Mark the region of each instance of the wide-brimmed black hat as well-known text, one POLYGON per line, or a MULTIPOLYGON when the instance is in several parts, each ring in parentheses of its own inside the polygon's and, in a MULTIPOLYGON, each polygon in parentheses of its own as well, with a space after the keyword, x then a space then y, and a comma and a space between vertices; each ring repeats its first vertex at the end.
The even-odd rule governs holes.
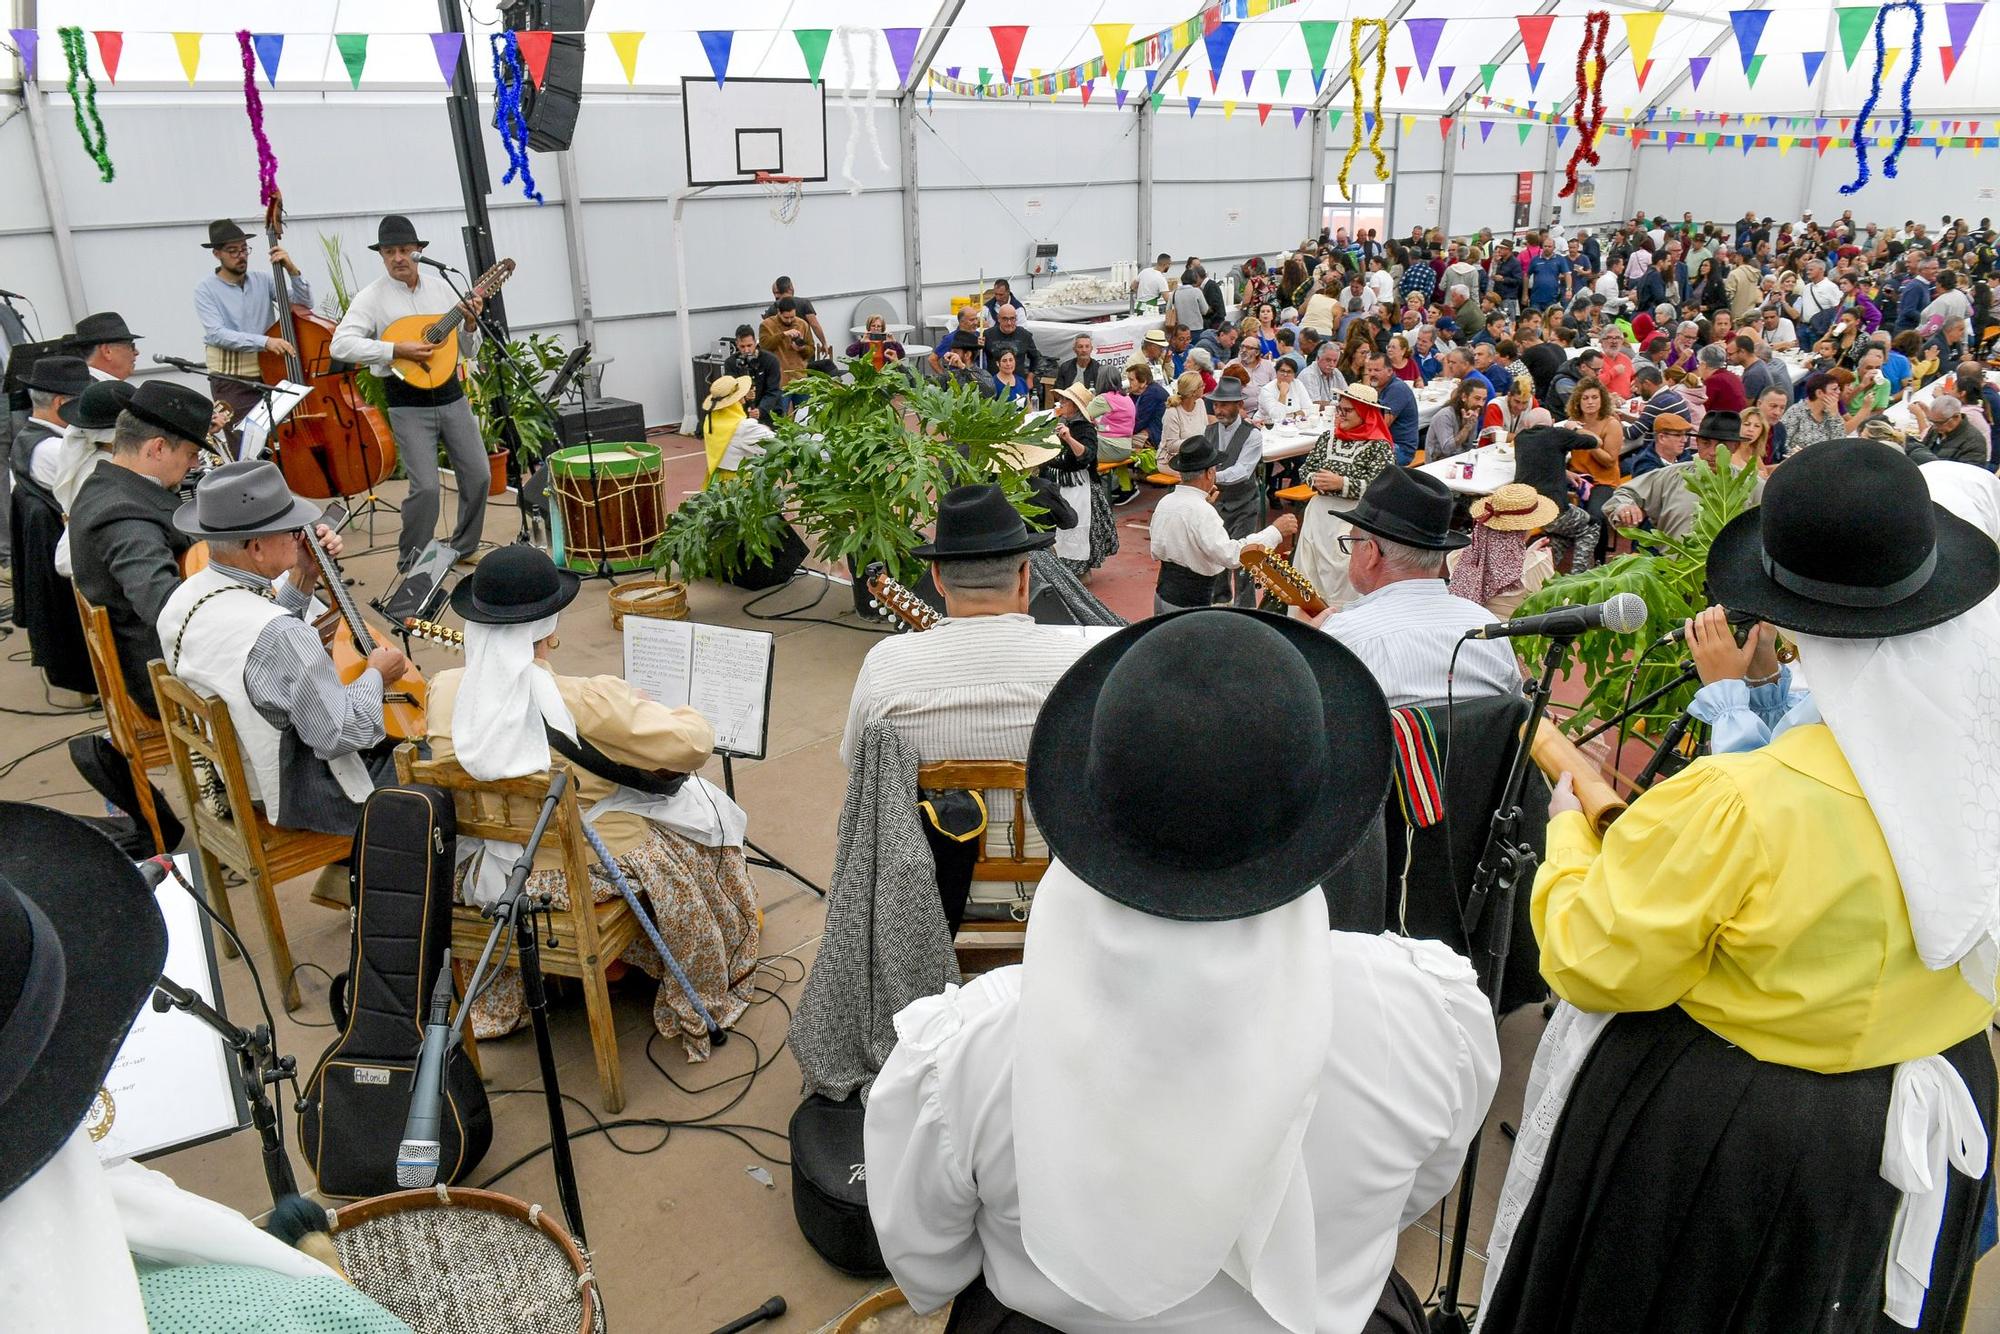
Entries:
POLYGON ((1345 862, 1380 816, 1390 780, 1391 743, 1386 702, 1372 673, 1346 647, 1304 622, 1233 607, 1171 612, 1125 628, 1095 645, 1055 685, 1040 711, 1027 760, 1027 799, 1054 856, 1101 894, 1144 913, 1178 921, 1224 921, 1265 913, 1310 891, 1345 862), (1256 755, 1285 781, 1250 785, 1221 756, 1256 755), (1161 700, 1185 699, 1196 681, 1201 705, 1167 728, 1157 725, 1161 700))
POLYGON ((207 473, 198 484, 194 498, 177 508, 173 522, 179 531, 201 538, 240 540, 303 529, 321 518, 323 507, 291 493, 277 464, 265 459, 230 462, 207 473))
POLYGON ((66 355, 40 357, 33 362, 24 381, 27 388, 72 397, 82 394, 93 382, 88 366, 82 358, 66 355))
POLYGON ((1369 483, 1356 506, 1343 517, 1353 526, 1399 544, 1424 550, 1447 551, 1468 545, 1470 537, 1451 528, 1454 506, 1452 494, 1443 482, 1428 474, 1407 468, 1388 468, 1369 483))
POLYGON ((65 424, 89 430, 109 430, 115 426, 118 416, 132 400, 138 387, 126 380, 104 380, 91 383, 79 394, 62 405, 56 414, 65 424))
POLYGON ((134 417, 176 439, 194 442, 204 441, 210 432, 214 409, 211 400, 192 388, 168 381, 150 380, 136 390, 126 408, 134 417))
POLYGON ((982 345, 980 334, 968 330, 960 329, 954 331, 951 338, 949 350, 978 351, 982 345))
POLYGON ((378 228, 378 240, 367 248, 378 252, 387 246, 413 245, 424 248, 429 243, 419 237, 410 219, 403 215, 387 215, 382 218, 378 228))
POLYGON ((99 831, 72 817, 36 805, 0 803, 0 949, 0 1125, 0 1199, 8 1196, 49 1162, 81 1123, 98 1094, 128 1030, 165 966, 166 931, 153 897, 130 860, 99 831))
POLYGON ((1217 446, 1204 435, 1186 439, 1171 465, 1173 471, 1182 477, 1197 475, 1217 466, 1220 456, 1217 446))
POLYGON ((115 312, 101 312, 87 315, 78 321, 74 330, 66 340, 69 346, 80 349, 107 343, 136 342, 141 336, 132 333, 121 315, 115 312))
POLYGON ((1926 629, 1964 613, 2000 587, 2000 551, 1984 531, 1934 504, 1918 464, 1872 440, 1845 438, 1816 445, 1771 474, 1760 505, 1736 517, 1713 539, 1706 567, 1710 600, 1792 631, 1832 638, 1886 638, 1926 629))
POLYGON ((914 549, 912 554, 923 559, 941 561, 997 557, 1019 554, 1051 546, 1056 540, 1051 532, 1031 532, 1018 512, 997 485, 968 485, 948 491, 940 504, 934 540, 914 549))
POLYGON ((1704 413, 1693 433, 1693 438, 1699 440, 1711 440, 1728 443, 1741 443, 1742 437, 1741 413, 1729 410, 1717 410, 1704 413))
POLYGON ((490 552, 478 563, 470 577, 455 586, 450 600, 453 610, 466 622, 499 625, 532 623, 556 614, 576 597, 581 582, 580 575, 558 568, 547 554, 529 545, 517 543, 490 552))
POLYGON ((250 235, 243 230, 233 219, 217 219, 208 224, 208 239, 202 243, 202 248, 215 249, 250 239, 250 235))

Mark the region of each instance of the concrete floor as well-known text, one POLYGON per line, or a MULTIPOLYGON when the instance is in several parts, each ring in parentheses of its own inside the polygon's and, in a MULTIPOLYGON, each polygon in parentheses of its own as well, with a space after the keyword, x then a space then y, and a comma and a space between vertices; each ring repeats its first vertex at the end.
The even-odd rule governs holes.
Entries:
MULTIPOLYGON (((594 1264, 615 1330, 702 1334, 782 1293, 791 1311, 763 1329, 804 1332, 822 1329, 879 1285, 840 1276, 807 1248, 792 1220, 788 1170, 762 1162, 743 1142, 719 1133, 680 1129, 656 1152, 630 1158, 596 1135, 573 1146, 594 1264), (767 1165, 774 1184, 765 1187, 749 1171, 767 1165)), ((738 768, 738 790, 754 841, 822 886, 829 878, 845 779, 836 751, 854 675, 876 634, 853 613, 847 587, 802 580, 749 610, 750 593, 713 585, 696 586, 688 599, 696 620, 775 631, 777 647, 769 758, 738 768), (760 620, 761 616, 808 606, 801 619, 760 620)), ((636 978, 614 988, 629 1119, 691 1120, 713 1115, 741 1095, 720 1120, 774 1131, 749 1137, 763 1151, 784 1160, 782 1134, 799 1097, 797 1067, 783 1050, 786 1011, 769 1001, 751 1010, 734 1040, 704 1067, 688 1067, 675 1045, 652 1043, 651 1053, 679 1083, 704 1093, 682 1093, 647 1061, 652 984, 636 978), (757 1051, 772 1064, 743 1087, 757 1051)), ((533 1041, 526 1032, 481 1048, 494 1098, 495 1141, 473 1184, 548 1139, 540 1096, 505 1091, 538 1089, 533 1041)), ((152 1164, 189 1188, 253 1214, 268 1206, 255 1137, 247 1133, 157 1159, 152 1164)), ((38 676, 25 663, 25 637, 15 632, 0 663, 0 707, 36 715, 9 715, 0 766, 43 744, 96 726, 90 715, 51 716, 38 676)), ((766 912, 764 952, 798 961, 781 966, 796 978, 813 957, 825 920, 819 899, 782 874, 754 871, 766 912)), ((1117 511, 1125 551, 1092 579, 1099 596, 1129 619, 1149 610, 1152 575, 1144 528, 1151 497, 1117 511)), ((571 672, 621 672, 619 640, 611 628, 603 584, 591 583, 564 617, 558 663, 571 672)), ((59 745, 20 761, 0 782, 0 798, 44 803, 81 814, 103 813, 59 745)), ((307 901, 307 879, 280 893, 295 958, 335 973, 346 965, 347 919, 307 901)), ((573 989, 555 997, 554 1032, 563 1089, 596 1110, 601 1105, 580 1001, 573 989)), ((324 975, 303 968, 304 1006, 279 1020, 278 1047, 309 1070, 331 1039, 324 975)), ((1494 1128, 1484 1140, 1464 1292, 1476 1302, 1485 1239, 1505 1164, 1508 1141, 1494 1128)), ((1515 1016, 1501 1030, 1505 1073, 1494 1117, 1513 1124, 1542 1019, 1533 1009, 1515 1016)), ((1402 1237, 1399 1265, 1421 1295, 1432 1292, 1441 1252, 1440 1211, 1435 1210, 1402 1237)), ((506 1194, 555 1207, 553 1177, 545 1154, 494 1184, 506 1194)), ((671 500, 699 483, 699 456, 687 440, 665 437, 671 500)), ((377 594, 391 573, 392 551, 376 550, 345 562, 362 599, 377 594)), ((1971 1330, 2000 1333, 2000 1268, 1985 1264, 1971 1330)), ((221 964, 228 1007, 239 1019, 256 1013, 255 996, 243 964, 221 964)), ((271 970, 248 895, 238 891, 235 909, 270 987, 271 970)), ((508 543, 519 528, 515 511, 495 505, 485 525, 489 542, 508 543)), ((628 1151, 660 1144, 659 1129, 632 1127, 611 1132, 628 1151)), ((419 645, 418 659, 430 671, 455 665, 445 650, 419 645)), ((349 551, 359 554, 370 542, 365 528, 347 534, 349 551)), ((376 529, 375 542, 394 545, 394 515, 376 529)), ((795 1004, 801 988, 795 982, 777 988, 785 1003, 795 1004)), ((589 1120, 571 1104, 572 1131, 589 1120)), ((293 1146, 300 1180, 312 1180, 293 1146)), ((296 1119, 283 1107, 288 1137, 296 1119)))

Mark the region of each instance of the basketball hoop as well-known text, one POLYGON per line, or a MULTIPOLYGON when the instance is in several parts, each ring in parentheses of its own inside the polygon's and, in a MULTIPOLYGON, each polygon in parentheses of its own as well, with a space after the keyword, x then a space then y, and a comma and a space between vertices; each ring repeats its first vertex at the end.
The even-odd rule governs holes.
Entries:
POLYGON ((775 221, 788 225, 796 220, 802 205, 802 178, 759 171, 754 175, 771 202, 770 214, 775 221))

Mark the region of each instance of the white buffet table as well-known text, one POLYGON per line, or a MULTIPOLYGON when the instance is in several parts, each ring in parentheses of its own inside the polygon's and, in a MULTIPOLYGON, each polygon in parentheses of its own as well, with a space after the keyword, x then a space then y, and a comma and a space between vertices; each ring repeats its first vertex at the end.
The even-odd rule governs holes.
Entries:
POLYGON ((1470 496, 1486 496, 1515 480, 1515 460, 1512 446, 1503 444, 1483 447, 1421 466, 1419 470, 1437 478, 1455 493, 1470 496))

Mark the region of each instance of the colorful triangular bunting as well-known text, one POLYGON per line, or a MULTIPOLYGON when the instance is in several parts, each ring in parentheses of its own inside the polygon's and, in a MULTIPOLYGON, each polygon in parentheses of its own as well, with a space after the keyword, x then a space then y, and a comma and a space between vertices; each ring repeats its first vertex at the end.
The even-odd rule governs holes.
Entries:
MULTIPOLYGON (((1302 21, 1299 26, 1312 68, 1316 76, 1323 76, 1326 68, 1328 54, 1336 31, 1339 25, 1338 21, 1302 21)), ((1318 90, 1318 77, 1314 88, 1318 90)))
POLYGON ((1766 58, 1763 54, 1758 54, 1750 59, 1745 68, 1745 73, 1749 87, 1754 88, 1766 58))
POLYGON ((1649 63, 1651 50, 1654 44, 1661 22, 1665 16, 1663 12, 1629 13, 1623 15, 1627 45, 1635 70, 1649 63))
MULTIPOLYGON (((824 60, 831 34, 831 29, 817 29, 799 29, 794 31, 794 36, 805 64, 808 79, 819 84, 824 60)), ((631 62, 621 49, 620 59, 627 62, 628 83, 632 82, 631 62)), ((612 34, 615 46, 619 36, 637 36, 642 34, 612 34)), ((637 42, 631 42, 635 59, 637 42)))
MULTIPOLYGON (((434 56, 443 82, 448 86, 453 85, 464 41, 464 34, 459 32, 431 33, 434 56)), ((275 58, 266 63, 267 76, 275 81, 275 58)), ((278 40, 282 44, 282 35, 273 34, 278 40)), ((619 35, 613 34, 614 46, 619 35)), ((259 55, 263 59, 263 52, 260 46, 259 55)), ((628 70, 628 83, 631 76, 628 70)), ((261 36, 256 41, 264 40, 261 36)))
POLYGON ((1836 9, 1838 29, 1846 68, 1852 70, 1864 39, 1872 28, 1879 10, 1879 6, 1846 6, 1836 9))
POLYGON ((1132 23, 1098 23, 1093 25, 1093 31, 1099 44, 1106 72, 1116 75, 1123 73, 1125 65, 1125 53, 1129 43, 1132 23))
POLYGON ((1694 88, 1698 90, 1710 64, 1711 58, 1703 56, 1690 58, 1689 65, 1690 77, 1694 88))
POLYGON ((336 33, 335 38, 337 47, 353 86, 357 91, 366 61, 369 38, 367 33, 336 33))
POLYGON ((1540 65, 1543 48, 1555 19, 1555 15, 1519 15, 1517 20, 1530 67, 1540 65))
POLYGON ((122 54, 124 35, 121 31, 100 30, 93 33, 99 52, 100 62, 105 72, 107 81, 115 85, 118 67, 122 54))
MULTIPOLYGON (((523 30, 516 33, 517 42, 522 62, 534 87, 540 89, 543 83, 553 39, 553 32, 545 30, 523 30)), ((725 44, 723 51, 723 62, 726 67, 727 49, 725 44)), ((720 86, 722 70, 718 68, 717 77, 720 86)), ((705 47, 708 34, 703 34, 705 47)), ((725 40, 733 35, 724 33, 725 40)))
MULTIPOLYGON (((265 74, 267 85, 274 87, 277 73, 281 62, 285 39, 285 35, 281 33, 259 33, 252 35, 252 45, 259 63, 265 74)), ((454 33, 449 35, 462 42, 463 34, 454 33)))
POLYGON ((999 25, 988 28, 999 59, 1000 74, 1003 82, 1012 84, 1015 68, 1027 30, 1026 25, 999 25))
POLYGON ((1429 70, 1447 20, 1443 18, 1417 18, 1405 20, 1405 25, 1413 47, 1420 81, 1428 78, 1429 70))
POLYGON ((915 27, 884 28, 884 35, 898 75, 899 86, 908 88, 915 54, 923 29, 915 27))
POLYGON ((36 76, 39 35, 38 29, 18 29, 10 29, 10 35, 20 58, 24 82, 33 82, 36 76))
POLYGON ((198 72, 203 34, 199 32, 176 32, 172 34, 181 66, 188 83, 191 87, 196 81, 198 72))
POLYGON ((1729 15, 1739 50, 1743 68, 1747 73, 1757 53, 1757 48, 1770 15, 1769 10, 1733 10, 1729 15))

